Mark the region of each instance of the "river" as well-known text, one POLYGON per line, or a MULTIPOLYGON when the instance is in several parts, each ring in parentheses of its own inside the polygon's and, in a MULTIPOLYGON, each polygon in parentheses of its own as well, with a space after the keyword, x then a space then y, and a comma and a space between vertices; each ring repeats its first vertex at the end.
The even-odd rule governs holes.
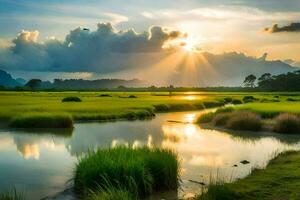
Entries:
POLYGON ((146 145, 150 147, 155 146, 174 149, 180 158, 181 172, 181 187, 178 191, 178 194, 174 192, 159 194, 159 198, 174 199, 174 196, 189 197, 199 192, 201 187, 198 182, 208 183, 212 180, 216 179, 224 181, 230 181, 247 176, 253 167, 265 167, 269 160, 280 152, 291 149, 299 149, 300 143, 300 137, 294 136, 285 136, 277 134, 267 133, 237 132, 205 129, 192 123, 204 111, 182 112, 159 114, 154 119, 142 121, 123 121, 99 123, 76 123, 73 132, 61 132, 45 131, 41 132, 13 130, 0 130, 0 192, 14 188, 24 193, 29 200, 37 200, 49 195, 55 194, 72 185, 72 177, 78 157, 92 149, 113 147, 119 145, 125 145, 137 147, 146 145), (248 160, 250 164, 241 164, 241 160, 248 160))

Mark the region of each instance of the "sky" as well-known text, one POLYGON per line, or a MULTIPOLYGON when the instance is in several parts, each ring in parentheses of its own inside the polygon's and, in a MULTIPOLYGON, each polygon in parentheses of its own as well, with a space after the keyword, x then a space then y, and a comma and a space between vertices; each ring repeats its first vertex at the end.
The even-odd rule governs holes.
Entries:
MULTIPOLYGON (((268 59, 300 61, 300 0, 176 0, 162 0, 158 1, 140 0, 88 0, 84 1, 76 0, 0 0, 0 62, 0 66, 7 70, 22 73, 29 71, 33 74, 48 71, 48 75, 55 72, 68 73, 78 76, 77 72, 81 72, 83 77, 90 77, 89 73, 97 73, 101 75, 116 73, 125 69, 131 72, 134 68, 141 68, 141 63, 134 67, 135 63, 147 62, 147 65, 153 65, 168 56, 170 51, 207 52, 218 54, 225 52, 241 52, 251 56, 258 57, 268 52, 268 59), (80 60, 75 59, 82 56, 80 60)), ((119 73, 124 77, 127 73, 119 73)))

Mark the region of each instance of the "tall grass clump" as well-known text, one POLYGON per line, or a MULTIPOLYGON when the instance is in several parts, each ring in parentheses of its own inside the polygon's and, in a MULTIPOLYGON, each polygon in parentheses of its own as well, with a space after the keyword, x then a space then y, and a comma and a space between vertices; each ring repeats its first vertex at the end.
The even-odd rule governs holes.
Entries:
POLYGON ((176 154, 169 150, 159 149, 139 148, 135 149, 123 147, 118 147, 116 148, 99 150, 94 152, 91 152, 87 155, 79 159, 79 161, 76 167, 74 178, 75 188, 76 192, 80 194, 86 194, 87 191, 91 190, 95 191, 98 187, 105 188, 116 188, 127 191, 131 194, 135 194, 135 197, 139 197, 148 195, 157 190, 172 189, 177 189, 178 185, 178 160, 176 154))
POLYGON ((197 119, 196 123, 200 124, 201 123, 207 123, 211 122, 214 118, 216 114, 215 112, 206 112, 208 113, 201 114, 197 119))
POLYGON ((221 107, 223 108, 218 108, 216 111, 216 113, 229 113, 234 111, 234 108, 232 107, 221 107))
POLYGON ((99 188, 99 190, 90 192, 90 193, 86 199, 87 200, 137 200, 137 199, 134 195, 129 192, 125 190, 119 189, 112 187, 105 189, 99 188))
POLYGON ((25 198, 23 194, 19 193, 18 193, 16 189, 13 189, 12 191, 5 193, 0 194, 0 200, 25 200, 25 198))
POLYGON ((240 100, 238 99, 233 99, 232 102, 232 104, 236 105, 244 103, 240 100))
POLYGON ((229 118, 225 126, 227 128, 235 130, 242 130, 257 131, 261 130, 262 126, 262 122, 261 117, 257 114, 250 111, 236 111, 232 113, 231 113, 229 118))
POLYGON ((72 128, 73 126, 73 120, 71 116, 67 114, 61 114, 41 113, 26 113, 28 114, 23 114, 17 115, 10 120, 9 126, 13 128, 72 128))
POLYGON ((225 96, 224 101, 227 105, 227 103, 232 103, 233 99, 230 97, 226 97, 225 96))
POLYGON ((274 132, 284 133, 300 133, 300 118, 296 114, 288 113, 283 113, 279 115, 275 118, 274 132))
POLYGON ((226 124, 230 117, 230 113, 219 113, 217 114, 216 114, 212 121, 215 126, 222 126, 226 125, 226 124))
POLYGON ((155 111, 158 112, 167 112, 171 109, 170 108, 167 104, 155 104, 157 105, 153 105, 155 111))
POLYGON ((243 102, 246 103, 250 103, 256 101, 260 100, 259 99, 252 96, 244 96, 243 98, 243 102))
POLYGON ((73 96, 71 97, 66 97, 62 99, 62 102, 82 102, 82 101, 79 97, 73 96))
POLYGON ((240 199, 240 197, 236 192, 229 188, 226 184, 222 183, 212 183, 214 184, 209 184, 209 185, 206 192, 204 192, 196 197, 195 200, 236 200, 240 199))

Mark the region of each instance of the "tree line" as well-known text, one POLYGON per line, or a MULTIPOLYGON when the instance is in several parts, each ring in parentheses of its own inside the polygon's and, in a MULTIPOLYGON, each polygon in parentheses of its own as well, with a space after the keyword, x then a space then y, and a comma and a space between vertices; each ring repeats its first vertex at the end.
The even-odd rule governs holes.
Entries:
POLYGON ((297 71, 285 73, 286 74, 273 75, 270 73, 265 73, 261 75, 258 79, 255 75, 251 74, 245 77, 243 84, 245 87, 256 88, 257 88, 262 91, 300 91, 300 70, 297 70, 297 71))

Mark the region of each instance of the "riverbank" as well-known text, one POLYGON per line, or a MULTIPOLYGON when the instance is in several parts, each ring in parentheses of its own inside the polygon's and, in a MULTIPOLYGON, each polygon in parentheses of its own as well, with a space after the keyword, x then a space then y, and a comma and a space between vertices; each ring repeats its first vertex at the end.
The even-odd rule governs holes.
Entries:
POLYGON ((5 127, 20 128, 71 128, 74 122, 93 121, 101 121, 128 120, 145 119, 154 117, 156 113, 178 111, 182 111, 199 110, 224 105, 224 94, 193 94, 185 93, 168 95, 168 93, 155 93, 155 94, 143 92, 112 92, 108 93, 94 92, 0 92, 0 115, 1 125, 5 127), (69 97, 78 97, 81 101, 70 102, 62 101, 69 97), (51 121, 51 123, 43 123, 46 121, 51 121))
MULTIPOLYGON (((285 93, 282 97, 280 93, 262 93, 256 92, 252 93, 251 99, 247 98, 250 93, 236 92, 174 92, 171 94, 167 92, 75 92, 0 92, 0 120, 3 126, 18 128, 26 128, 27 124, 35 125, 39 128, 43 127, 45 123, 40 123, 38 116, 53 120, 47 126, 53 125, 53 128, 61 128, 61 124, 59 118, 69 122, 65 124, 70 128, 70 118, 73 122, 92 121, 102 121, 127 120, 145 119, 153 117, 156 113, 167 112, 199 110, 221 106, 225 104, 238 104, 250 102, 255 102, 259 104, 263 102, 287 102, 290 98, 285 93), (21 119, 22 123, 15 123, 16 118, 21 119)), ((298 101, 297 97, 295 93, 291 93, 293 100, 298 101)))
POLYGON ((215 111, 206 113, 200 116, 197 121, 198 124, 205 124, 211 127, 219 127, 231 130, 259 131, 264 131, 281 133, 288 134, 300 134, 300 116, 299 103, 287 104, 282 102, 274 104, 275 103, 268 104, 264 103, 258 104, 244 104, 239 106, 229 107, 220 108, 215 111), (257 109, 258 106, 261 109, 257 109))
POLYGON ((300 171, 298 170, 300 166, 300 152, 291 151, 289 152, 282 153, 275 158, 271 160, 265 169, 257 169, 253 170, 251 174, 244 179, 240 179, 233 183, 222 184, 222 183, 217 184, 213 184, 208 188, 208 192, 201 196, 196 197, 196 200, 255 200, 260 199, 267 200, 290 199, 300 199, 300 193, 299 189, 300 185, 300 171))

